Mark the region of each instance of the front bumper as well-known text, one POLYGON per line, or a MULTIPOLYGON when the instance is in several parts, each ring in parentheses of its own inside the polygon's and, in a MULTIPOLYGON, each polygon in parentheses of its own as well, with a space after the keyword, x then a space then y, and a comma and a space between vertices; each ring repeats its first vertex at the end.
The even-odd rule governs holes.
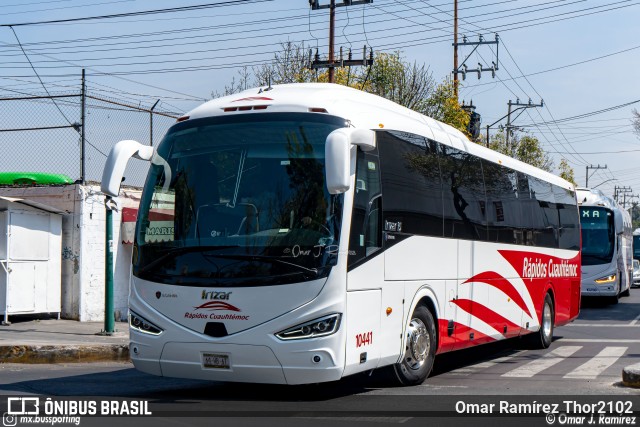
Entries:
POLYGON ((596 283, 592 280, 582 280, 581 287, 581 296, 595 296, 612 297, 617 295, 618 289, 618 281, 604 284, 600 284, 596 283))

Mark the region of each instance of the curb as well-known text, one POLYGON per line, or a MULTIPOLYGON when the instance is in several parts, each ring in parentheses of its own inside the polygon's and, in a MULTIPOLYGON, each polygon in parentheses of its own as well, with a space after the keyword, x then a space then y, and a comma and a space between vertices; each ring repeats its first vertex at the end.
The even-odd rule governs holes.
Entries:
POLYGON ((629 387, 640 388, 640 363, 623 368, 622 377, 622 381, 624 385, 629 387))
POLYGON ((0 346, 0 363, 46 364, 59 363, 73 363, 90 362, 113 361, 129 361, 129 349, 128 345, 122 344, 107 344, 105 345, 28 345, 0 346))

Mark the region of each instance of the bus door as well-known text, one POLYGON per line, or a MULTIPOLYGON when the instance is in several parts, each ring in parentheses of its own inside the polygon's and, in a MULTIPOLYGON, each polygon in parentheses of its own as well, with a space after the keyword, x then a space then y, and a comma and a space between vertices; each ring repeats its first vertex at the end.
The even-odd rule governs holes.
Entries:
POLYGON ((388 305, 401 298, 401 292, 396 292, 399 296, 387 295, 389 290, 384 285, 384 257, 382 253, 383 240, 382 225, 382 199, 378 156, 376 151, 365 153, 357 149, 356 174, 349 242, 347 293, 345 320, 347 333, 346 342, 346 356, 345 375, 377 367, 382 353, 390 346, 396 355, 398 350, 391 345, 395 340, 399 348, 398 326, 392 325, 395 318, 400 319, 401 303, 394 304, 398 313, 393 316, 384 316, 384 309, 381 305, 383 300, 388 305))

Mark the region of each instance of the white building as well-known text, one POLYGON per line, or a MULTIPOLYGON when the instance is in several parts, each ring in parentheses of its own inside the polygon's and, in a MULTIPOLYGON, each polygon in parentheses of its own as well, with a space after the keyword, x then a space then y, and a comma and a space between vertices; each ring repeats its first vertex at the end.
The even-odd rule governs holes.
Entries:
MULTIPOLYGON (((106 216, 104 199, 98 183, 84 185, 76 184, 57 186, 23 187, 0 187, 0 196, 24 199, 50 206, 62 212, 61 289, 61 317, 83 321, 104 321, 105 259, 105 224, 106 216)), ((114 310, 117 321, 126 320, 131 257, 132 253, 132 226, 125 226, 128 230, 127 236, 121 234, 121 221, 123 208, 129 208, 128 213, 131 219, 139 204, 141 189, 123 187, 119 198, 115 199, 119 210, 113 214, 114 268, 114 310), (122 243, 123 238, 129 243, 122 243)))

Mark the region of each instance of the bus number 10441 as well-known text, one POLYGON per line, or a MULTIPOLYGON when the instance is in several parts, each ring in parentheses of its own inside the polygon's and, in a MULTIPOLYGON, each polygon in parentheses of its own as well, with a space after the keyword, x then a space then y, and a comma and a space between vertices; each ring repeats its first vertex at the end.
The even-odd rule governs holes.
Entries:
POLYGON ((356 347, 358 348, 365 345, 372 345, 372 342, 373 334, 371 331, 363 333, 359 334, 356 334, 356 347))

